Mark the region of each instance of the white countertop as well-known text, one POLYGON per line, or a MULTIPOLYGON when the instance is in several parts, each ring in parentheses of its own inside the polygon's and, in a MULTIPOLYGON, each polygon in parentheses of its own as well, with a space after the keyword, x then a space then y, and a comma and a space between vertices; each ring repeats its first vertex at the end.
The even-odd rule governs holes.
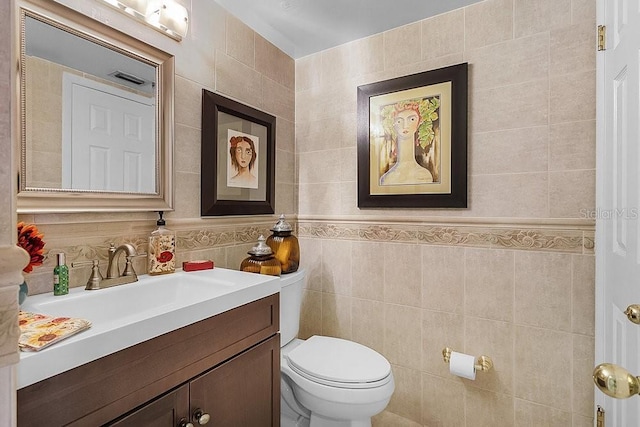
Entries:
POLYGON ((131 346, 259 299, 280 292, 280 281, 275 277, 219 268, 194 272, 175 271, 176 273, 160 276, 139 276, 138 282, 88 292, 82 288, 73 288, 67 296, 55 296, 51 293, 29 296, 20 308, 24 311, 70 317, 81 317, 92 322, 91 328, 36 352, 21 352, 20 362, 17 367, 17 387, 22 388, 131 346))

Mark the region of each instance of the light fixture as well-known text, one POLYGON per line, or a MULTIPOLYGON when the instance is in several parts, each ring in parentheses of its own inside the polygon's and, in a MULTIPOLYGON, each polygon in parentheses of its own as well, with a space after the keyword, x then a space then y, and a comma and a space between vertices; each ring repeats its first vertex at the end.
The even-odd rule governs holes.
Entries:
POLYGON ((164 31, 180 40, 187 34, 188 26, 188 12, 186 8, 174 0, 150 0, 146 12, 146 21, 153 26, 158 28, 162 31, 164 31))
POLYGON ((186 8, 174 0, 101 0, 124 13, 134 17, 141 22, 167 35, 175 40, 180 41, 186 36, 188 28, 188 12, 186 8))
POLYGON ((104 0, 108 3, 118 8, 122 11, 131 15, 139 19, 144 19, 146 11, 147 5, 148 0, 104 0))

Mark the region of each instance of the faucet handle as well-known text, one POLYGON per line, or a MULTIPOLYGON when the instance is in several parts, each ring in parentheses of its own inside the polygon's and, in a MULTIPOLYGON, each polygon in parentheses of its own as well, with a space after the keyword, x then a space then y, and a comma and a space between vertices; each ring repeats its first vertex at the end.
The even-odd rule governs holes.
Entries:
POLYGON ((142 257, 146 257, 148 253, 144 252, 146 253, 137 253, 134 255, 129 255, 125 256, 126 261, 124 269, 122 273, 122 276, 132 276, 137 278, 137 275, 133 266, 132 261, 133 258, 142 257))
POLYGON ((95 290, 100 289, 100 284, 103 279, 103 277, 99 269, 99 259, 95 259, 91 261, 85 261, 75 262, 70 265, 74 268, 79 267, 85 265, 92 264, 92 268, 91 273, 87 282, 85 289, 88 290, 95 290))
POLYGON ((99 269, 99 261, 96 259, 93 260, 92 270, 85 289, 89 290, 93 290, 100 289, 100 284, 103 279, 103 277, 99 269))
POLYGON ((124 258, 126 258, 126 263, 124 269, 122 273, 122 276, 136 276, 136 273, 134 269, 131 261, 134 256, 132 255, 128 255, 124 258))

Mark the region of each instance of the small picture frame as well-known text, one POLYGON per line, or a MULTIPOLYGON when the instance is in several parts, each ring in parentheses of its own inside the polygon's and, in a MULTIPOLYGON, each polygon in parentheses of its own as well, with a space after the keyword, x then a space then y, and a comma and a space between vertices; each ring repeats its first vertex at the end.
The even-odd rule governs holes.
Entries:
POLYGON ((358 162, 358 208, 467 208, 467 95, 468 63, 452 66, 361 86, 358 87, 358 127, 357 140, 358 162))
POLYGON ((268 114, 207 90, 203 88, 202 111, 201 169, 201 216, 274 214, 275 197, 275 151, 276 118, 268 114))

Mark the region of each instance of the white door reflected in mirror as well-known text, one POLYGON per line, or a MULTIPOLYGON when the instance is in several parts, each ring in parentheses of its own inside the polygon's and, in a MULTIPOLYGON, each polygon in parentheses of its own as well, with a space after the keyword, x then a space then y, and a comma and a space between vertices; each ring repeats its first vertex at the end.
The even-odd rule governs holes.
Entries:
POLYGON ((154 118, 155 106, 154 98, 134 93, 65 73, 63 89, 63 120, 62 169, 63 173, 62 188, 74 189, 155 193, 155 137, 154 118))

